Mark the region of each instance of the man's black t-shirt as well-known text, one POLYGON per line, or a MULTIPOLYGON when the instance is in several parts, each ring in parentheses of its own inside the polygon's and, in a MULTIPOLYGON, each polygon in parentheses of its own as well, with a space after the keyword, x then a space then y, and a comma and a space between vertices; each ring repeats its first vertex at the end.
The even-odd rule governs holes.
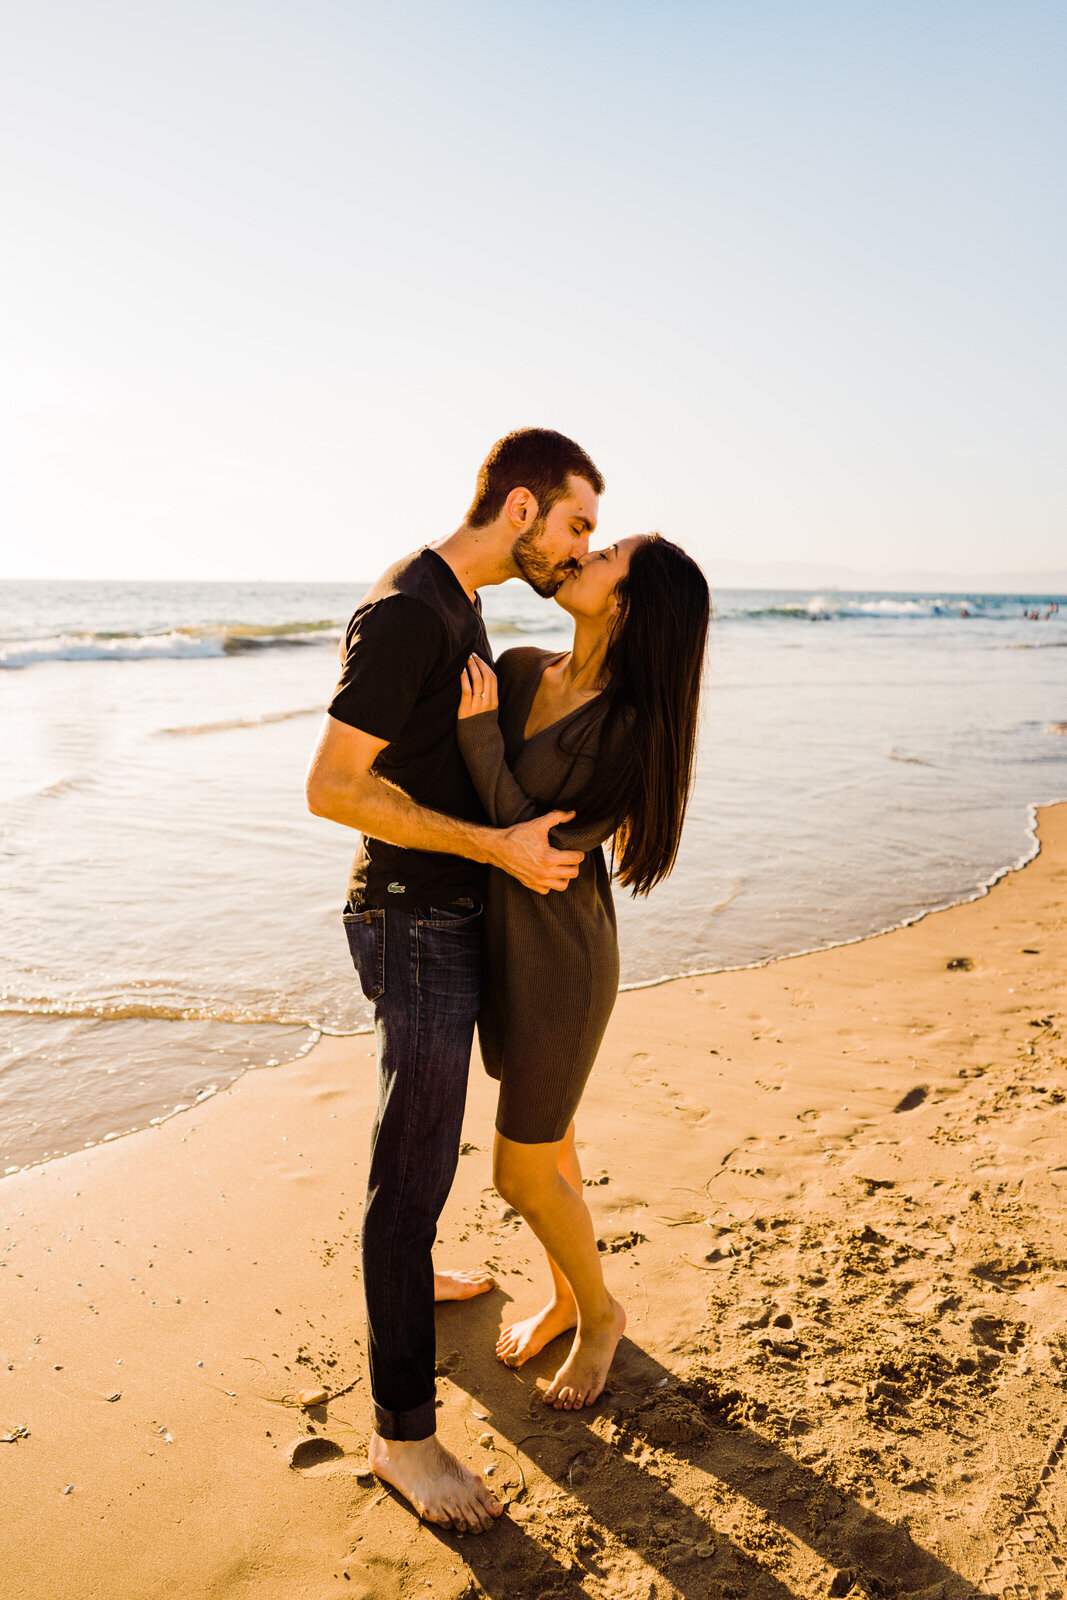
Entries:
MULTIPOLYGON (((472 602, 445 559, 428 547, 395 563, 374 585, 350 620, 342 653, 342 675, 328 710, 331 717, 388 743, 375 762, 374 770, 417 802, 442 814, 482 823, 487 820, 459 750, 456 733, 461 674, 472 651, 491 664, 492 659, 478 601, 472 602)), ((462 857, 402 848, 364 836, 350 873, 348 895, 356 905, 418 909, 485 897, 486 867, 462 857)))

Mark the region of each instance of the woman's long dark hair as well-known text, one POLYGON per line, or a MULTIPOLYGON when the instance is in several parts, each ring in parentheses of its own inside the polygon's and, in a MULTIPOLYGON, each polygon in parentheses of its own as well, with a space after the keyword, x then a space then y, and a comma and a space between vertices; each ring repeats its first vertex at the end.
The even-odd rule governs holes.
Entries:
POLYGON ((603 717, 597 766, 583 793, 572 803, 580 816, 622 818, 615 834, 615 862, 619 881, 641 896, 667 876, 674 865, 691 788, 703 663, 711 611, 709 588, 700 568, 681 548, 654 533, 633 551, 627 575, 617 585, 619 612, 612 630, 601 675, 602 689, 595 704, 603 717))

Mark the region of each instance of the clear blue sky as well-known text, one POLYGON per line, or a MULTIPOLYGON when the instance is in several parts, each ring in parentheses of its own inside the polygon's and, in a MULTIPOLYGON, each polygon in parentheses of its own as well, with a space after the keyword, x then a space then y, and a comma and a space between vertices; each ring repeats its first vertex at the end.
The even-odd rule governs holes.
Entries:
POLYGON ((864 568, 939 567, 966 573, 1064 566, 1066 7, 1059 3, 597 0, 390 0, 191 0, 165 5, 139 0, 24 0, 7 8, 0 38, 5 233, 0 431, 4 576, 323 578, 362 576, 462 520, 478 462, 495 436, 525 422, 560 427, 588 447, 609 481, 600 524, 606 539, 658 526, 707 559, 835 562, 864 568))

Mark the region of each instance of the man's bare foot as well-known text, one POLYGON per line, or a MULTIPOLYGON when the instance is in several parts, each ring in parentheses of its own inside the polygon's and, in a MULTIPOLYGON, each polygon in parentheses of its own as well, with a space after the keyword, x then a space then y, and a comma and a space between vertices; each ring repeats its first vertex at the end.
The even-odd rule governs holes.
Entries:
POLYGON ((581 1330, 576 1336, 569 1356, 545 1392, 544 1401, 557 1409, 579 1409, 596 1401, 603 1390, 615 1351, 626 1325, 624 1308, 612 1299, 612 1311, 603 1322, 581 1330))
POLYGON ((388 1441, 373 1432, 368 1449, 369 1465, 375 1474, 407 1499, 421 1518, 456 1531, 476 1533, 489 1530, 504 1508, 478 1475, 465 1468, 434 1436, 418 1441, 388 1441))
POLYGON ((497 1358, 507 1365, 517 1368, 537 1354, 553 1339, 575 1327, 577 1320, 577 1308, 573 1297, 568 1295, 565 1299, 555 1297, 538 1312, 503 1329, 495 1347, 497 1358))
POLYGON ((465 1300, 487 1292, 495 1286, 495 1281, 491 1275, 483 1269, 434 1271, 434 1302, 465 1300))

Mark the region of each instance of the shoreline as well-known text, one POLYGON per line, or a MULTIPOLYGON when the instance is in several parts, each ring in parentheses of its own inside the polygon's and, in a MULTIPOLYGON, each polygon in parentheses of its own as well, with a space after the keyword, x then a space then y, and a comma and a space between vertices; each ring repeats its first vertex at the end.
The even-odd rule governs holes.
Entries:
POLYGON ((981 900, 1000 882, 1012 873, 1022 871, 1040 854, 1041 844, 1038 832, 1038 819, 1041 811, 1067 804, 1065 799, 1028 803, 1026 810, 1031 847, 1027 852, 982 881, 972 892, 925 909, 912 916, 856 936, 768 957, 761 961, 721 967, 699 968, 620 986, 619 993, 634 992, 689 978, 712 976, 717 974, 760 970, 780 962, 850 947, 918 924, 928 917, 981 900))
POLYGON ((491 1189, 488 1153, 496 1089, 474 1062, 458 1176, 440 1227, 440 1261, 492 1267, 499 1288, 475 1302, 438 1308, 439 1431, 510 1503, 504 1522, 481 1540, 425 1528, 363 1471, 368 1426, 357 1233, 376 1087, 369 1035, 323 1040, 303 1058, 265 1073, 250 1071, 197 1107, 150 1129, 12 1174, 0 1236, 0 1447, 7 1511, 0 1540, 23 1600, 50 1600, 61 1587, 86 1600, 156 1600, 178 1591, 216 1600, 396 1600, 420 1593, 529 1600, 546 1593, 599 1600, 816 1597, 843 1571, 854 1592, 964 1600, 990 1575, 1021 1583, 1061 1551, 1067 1531, 1067 1267, 1062 1244, 1066 1181, 1067 803, 1040 810, 1040 852, 981 896, 860 942, 622 994, 578 1118, 578 1143, 609 1283, 631 1316, 604 1398, 583 1414, 554 1414, 538 1398, 562 1355, 553 1347, 516 1374, 492 1359, 498 1324, 536 1304, 543 1273, 530 1237, 491 1189), (287 1466, 288 1446, 314 1435, 335 1445, 304 1471, 287 1466), (305 1411, 296 1396, 317 1383, 331 1398, 305 1411))
MULTIPOLYGON (((851 937, 770 956, 758 961, 727 966, 701 967, 620 985, 619 994, 635 993, 676 982, 719 974, 760 970, 801 957, 853 946, 918 924, 930 916, 983 899, 1005 877, 1025 869, 1041 852, 1037 821, 1041 811, 1067 804, 1067 798, 1026 804, 1025 810, 1030 848, 1005 866, 996 869, 967 893, 922 910, 907 918, 851 937)), ((349 1032, 335 1032, 306 1020, 298 1025, 306 1028, 311 1036, 297 1053, 282 1060, 244 1066, 227 1084, 200 1092, 189 1104, 179 1105, 138 1126, 111 1131, 68 1152, 55 1153, 24 1164, 6 1166, 0 1174, 0 1185, 9 1177, 145 1131, 193 1111, 209 1099, 227 1091, 249 1073, 281 1068, 304 1058, 325 1039, 339 1040, 363 1038, 373 1032, 372 1025, 349 1032)), ((58 1011, 54 1013, 33 1012, 29 1015, 54 1015, 57 1019, 81 1013, 58 1011)))

